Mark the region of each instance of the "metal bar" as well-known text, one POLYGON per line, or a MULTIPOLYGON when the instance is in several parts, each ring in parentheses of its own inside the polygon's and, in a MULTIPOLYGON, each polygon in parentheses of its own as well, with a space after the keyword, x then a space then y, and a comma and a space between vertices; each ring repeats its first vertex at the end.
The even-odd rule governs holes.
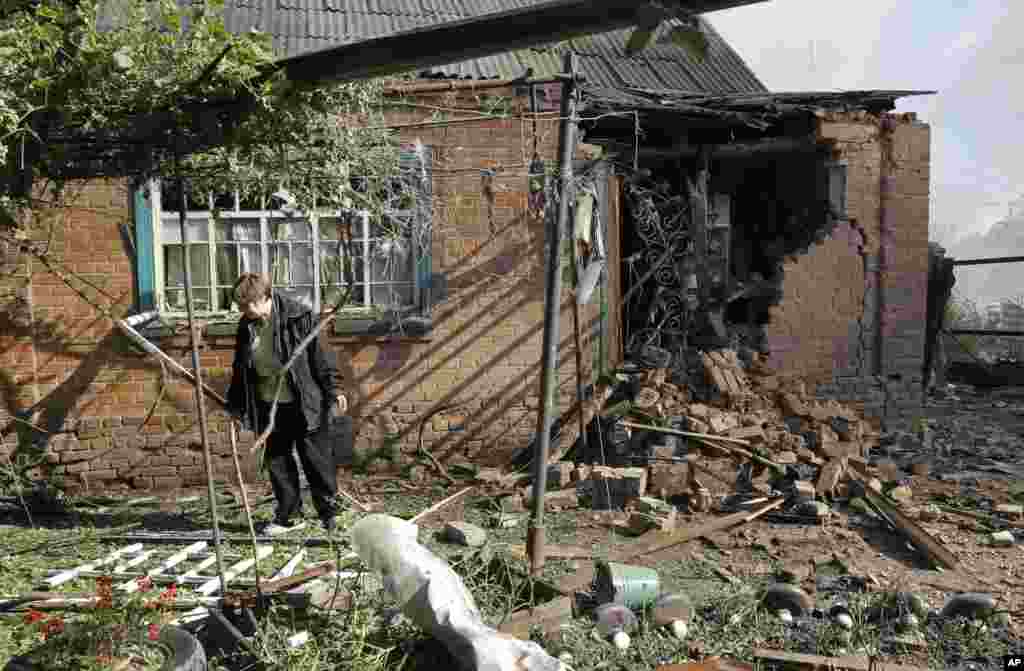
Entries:
POLYGON ((1024 262, 1024 256, 1013 256, 1009 257, 996 257, 981 259, 952 260, 952 264, 955 266, 963 266, 982 265, 1024 262))
POLYGON ((676 250, 677 240, 666 250, 644 275, 639 278, 621 300, 622 305, 626 305, 633 294, 642 287, 651 276, 670 258, 676 250))
POLYGON ((115 323, 122 332, 147 352, 156 356, 173 370, 182 376, 195 386, 200 384, 204 393, 223 407, 227 408, 227 401, 218 393, 207 385, 197 381, 193 374, 139 333, 127 322, 131 320, 116 320, 115 323))
POLYGON ((530 526, 528 531, 527 546, 533 576, 539 575, 544 565, 545 557, 544 498, 543 493, 546 489, 547 469, 555 401, 557 356, 559 341, 559 320, 561 308, 561 276, 560 265, 562 232, 568 223, 573 170, 572 160, 575 152, 576 118, 575 90, 576 62, 574 53, 567 52, 563 61, 566 74, 563 85, 560 115, 560 177, 557 221, 548 230, 547 260, 543 333, 543 353, 540 394, 541 398, 537 430, 537 453, 534 458, 534 496, 530 526))
POLYGON ((945 331, 953 335, 966 335, 989 336, 1002 336, 1019 337, 1024 336, 1024 331, 1018 330, 1004 330, 976 329, 950 329, 945 331))
POLYGON ((221 590, 225 588, 226 580, 222 553, 216 495, 213 478, 213 468, 203 387, 198 344, 197 324, 194 317, 192 278, 187 229, 187 200, 179 150, 175 147, 174 166, 179 194, 179 225, 183 251, 184 280, 187 315, 191 347, 192 371, 195 387, 195 402, 197 407, 207 484, 207 491, 212 522, 213 539, 221 590))
MULTIPOLYGON (((364 41, 332 47, 280 60, 271 65, 267 76, 277 70, 284 69, 290 81, 309 84, 380 77, 518 50, 636 25, 643 20, 648 5, 631 0, 556 0, 551 2, 415 29, 364 41)), ((666 4, 672 9, 701 13, 754 4, 765 0, 675 0, 666 4)))

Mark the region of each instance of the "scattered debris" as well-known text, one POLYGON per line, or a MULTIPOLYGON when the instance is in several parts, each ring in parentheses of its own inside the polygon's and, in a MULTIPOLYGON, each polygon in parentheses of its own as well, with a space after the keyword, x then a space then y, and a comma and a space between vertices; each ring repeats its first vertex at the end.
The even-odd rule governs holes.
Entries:
POLYGON ((828 657, 817 655, 803 654, 761 649, 755 649, 753 653, 755 658, 767 661, 795 665, 808 670, 863 671, 928 671, 922 668, 881 662, 876 659, 865 656, 828 657))

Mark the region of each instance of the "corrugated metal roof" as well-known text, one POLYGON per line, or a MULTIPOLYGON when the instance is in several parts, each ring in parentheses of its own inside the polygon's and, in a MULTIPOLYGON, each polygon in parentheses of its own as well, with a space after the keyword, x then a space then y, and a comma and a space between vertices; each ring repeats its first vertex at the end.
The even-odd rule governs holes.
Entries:
MULTIPOLYGON (((225 23, 229 32, 244 32, 256 25, 273 35, 275 53, 282 58, 335 44, 374 38, 429 25, 533 6, 549 0, 229 0, 225 9, 225 23)), ((580 57, 580 72, 601 86, 629 86, 641 88, 667 88, 706 93, 762 92, 767 90, 739 56, 708 23, 703 21, 709 44, 707 56, 701 61, 679 46, 666 41, 652 43, 639 56, 627 57, 623 49, 631 31, 627 29, 571 40, 571 47, 580 57)), ((526 49, 434 68, 418 73, 424 77, 517 78, 530 68, 534 78, 549 77, 561 71, 561 58, 555 50, 526 49)))

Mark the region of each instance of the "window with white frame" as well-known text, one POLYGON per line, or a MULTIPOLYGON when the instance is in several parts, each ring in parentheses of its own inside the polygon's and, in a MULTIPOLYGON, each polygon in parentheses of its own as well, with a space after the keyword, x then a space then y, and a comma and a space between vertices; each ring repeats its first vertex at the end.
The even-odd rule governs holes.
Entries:
POLYGON ((205 202, 188 202, 186 211, 187 251, 181 241, 179 197, 173 179, 151 185, 154 231, 154 264, 157 305, 161 312, 170 316, 186 314, 184 259, 190 263, 194 311, 209 314, 236 312, 231 289, 242 272, 259 272, 270 278, 274 291, 291 296, 318 312, 337 303, 347 289, 351 291, 346 308, 409 312, 426 309, 430 302, 424 292, 429 284, 431 211, 428 151, 421 146, 418 151, 403 151, 399 174, 382 180, 352 179, 356 193, 369 193, 384 206, 375 215, 360 209, 321 209, 309 214, 293 211, 272 196, 254 204, 241 201, 237 193, 208 197, 205 202), (345 273, 345 258, 350 259, 350 273, 345 273))

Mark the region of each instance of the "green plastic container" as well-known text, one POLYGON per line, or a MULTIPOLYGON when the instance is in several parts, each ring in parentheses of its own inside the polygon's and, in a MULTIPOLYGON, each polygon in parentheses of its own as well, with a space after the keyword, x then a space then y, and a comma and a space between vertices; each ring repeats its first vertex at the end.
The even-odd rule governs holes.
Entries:
POLYGON ((595 593, 600 604, 614 602, 630 608, 642 608, 653 603, 659 595, 659 577, 656 571, 649 568, 602 561, 596 564, 595 593))

